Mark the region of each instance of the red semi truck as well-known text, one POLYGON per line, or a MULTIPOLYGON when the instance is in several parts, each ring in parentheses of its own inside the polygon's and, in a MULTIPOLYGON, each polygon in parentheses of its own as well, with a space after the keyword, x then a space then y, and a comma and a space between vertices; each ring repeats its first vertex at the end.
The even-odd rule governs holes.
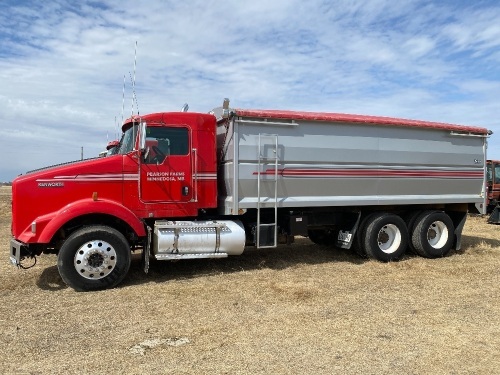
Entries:
POLYGON ((114 287, 126 277, 130 264, 132 251, 141 250, 146 273, 150 259, 165 260, 219 258, 241 254, 247 246, 270 249, 281 243, 290 243, 294 235, 302 235, 321 245, 355 249, 362 255, 383 261, 398 260, 408 248, 425 257, 440 257, 460 247, 461 232, 468 212, 485 212, 486 141, 491 132, 484 128, 372 116, 284 111, 230 109, 226 99, 224 105, 208 113, 168 112, 132 117, 124 122, 122 137, 114 155, 31 171, 15 179, 12 186, 12 238, 10 242, 10 261, 19 267, 27 259, 46 253, 58 254, 57 266, 63 281, 79 292, 114 287))

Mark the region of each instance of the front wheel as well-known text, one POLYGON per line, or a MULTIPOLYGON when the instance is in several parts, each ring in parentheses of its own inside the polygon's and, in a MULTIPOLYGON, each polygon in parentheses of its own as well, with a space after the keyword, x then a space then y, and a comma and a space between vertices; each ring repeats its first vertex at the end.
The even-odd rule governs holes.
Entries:
POLYGON ((61 248, 58 255, 58 270, 64 282, 77 291, 89 291, 100 290, 114 287, 123 280, 129 270, 131 259, 131 254, 129 245, 123 234, 113 228, 105 226, 89 226, 77 230, 68 237, 61 248))

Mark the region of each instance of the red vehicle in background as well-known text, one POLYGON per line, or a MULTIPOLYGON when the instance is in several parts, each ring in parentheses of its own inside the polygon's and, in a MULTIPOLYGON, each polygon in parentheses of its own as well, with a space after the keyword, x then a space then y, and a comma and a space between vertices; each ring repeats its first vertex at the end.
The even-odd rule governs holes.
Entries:
POLYGON ((488 210, 491 211, 497 206, 500 201, 500 160, 487 160, 487 179, 488 201, 488 210))
POLYGON ((486 175, 487 183, 487 212, 491 212, 491 216, 489 217, 488 222, 492 224, 500 224, 500 160, 487 160, 487 177, 486 175))

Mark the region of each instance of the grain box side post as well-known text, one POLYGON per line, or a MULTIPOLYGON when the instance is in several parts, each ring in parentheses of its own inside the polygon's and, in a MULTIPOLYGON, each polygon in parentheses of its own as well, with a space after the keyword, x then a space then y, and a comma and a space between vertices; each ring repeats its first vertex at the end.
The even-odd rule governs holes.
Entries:
POLYGON ((275 246, 280 233, 291 236, 296 226, 290 225, 290 220, 300 220, 306 224, 308 235, 314 242, 348 248, 355 244, 363 254, 385 261, 398 259, 408 246, 421 255, 428 257, 444 256, 451 248, 459 248, 461 231, 468 211, 477 212, 484 209, 485 198, 484 185, 485 146, 488 133, 487 129, 410 120, 338 114, 279 111, 233 110, 219 130, 220 170, 219 211, 226 215, 239 215, 257 247, 275 246))

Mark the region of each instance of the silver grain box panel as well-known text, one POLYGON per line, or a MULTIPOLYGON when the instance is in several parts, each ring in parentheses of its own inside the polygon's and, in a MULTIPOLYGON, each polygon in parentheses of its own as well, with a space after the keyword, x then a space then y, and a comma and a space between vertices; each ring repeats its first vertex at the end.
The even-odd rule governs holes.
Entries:
POLYGON ((235 215, 243 209, 256 208, 258 200, 261 207, 274 207, 274 181, 277 175, 277 207, 361 206, 465 203, 479 206, 484 203, 484 176, 487 129, 421 121, 366 116, 320 113, 236 110, 230 120, 218 122, 218 151, 222 160, 219 172, 219 206, 221 213, 235 215), (260 200, 258 186, 260 178, 260 200))

